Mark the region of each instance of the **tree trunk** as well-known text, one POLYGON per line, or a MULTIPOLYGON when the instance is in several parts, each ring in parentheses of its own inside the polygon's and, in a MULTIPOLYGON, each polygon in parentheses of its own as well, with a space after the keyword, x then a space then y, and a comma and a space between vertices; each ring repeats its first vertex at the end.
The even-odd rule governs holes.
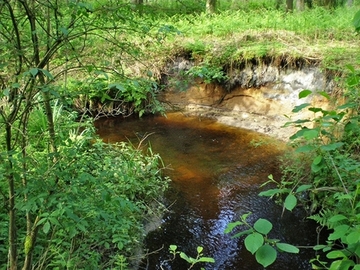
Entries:
POLYGON ((303 0, 296 0, 296 9, 299 11, 303 11, 305 8, 305 1, 303 0))
POLYGON ((216 11, 216 0, 207 0, 206 3, 206 13, 209 14, 214 14, 216 11))
POLYGON ((293 0, 286 0, 286 11, 288 12, 292 12, 293 10, 293 0))
POLYGON ((16 226, 15 203, 15 176, 13 171, 12 154, 12 148, 11 144, 12 138, 12 126, 9 122, 6 125, 6 147, 8 155, 7 160, 8 158, 8 168, 9 172, 7 176, 8 184, 8 192, 9 198, 8 200, 9 218, 9 270, 17 270, 17 233, 16 226))

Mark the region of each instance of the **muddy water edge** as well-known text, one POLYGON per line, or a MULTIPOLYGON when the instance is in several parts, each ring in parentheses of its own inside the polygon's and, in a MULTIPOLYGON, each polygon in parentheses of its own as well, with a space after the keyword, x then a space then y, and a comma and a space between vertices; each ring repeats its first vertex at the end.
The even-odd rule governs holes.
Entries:
MULTIPOLYGON (((141 264, 139 269, 168 269, 178 270, 187 269, 189 265, 179 257, 172 261, 168 249, 169 245, 177 245, 178 249, 195 258, 197 245, 204 247, 204 255, 215 258, 215 263, 202 265, 206 269, 263 269, 245 248, 242 239, 232 239, 230 235, 224 234, 224 230, 229 222, 237 221, 243 213, 252 212, 249 222, 253 223, 259 218, 265 218, 272 222, 274 227, 269 236, 294 245, 303 246, 311 246, 317 244, 316 224, 303 218, 305 214, 300 210, 282 213, 282 208, 269 199, 258 196, 260 185, 266 181, 269 174, 273 174, 277 180, 280 176, 278 157, 285 151, 285 144, 264 135, 248 130, 222 125, 213 120, 196 117, 187 117, 179 113, 168 113, 167 117, 157 116, 150 116, 142 118, 103 118, 95 123, 98 133, 105 142, 131 141, 135 146, 141 140, 146 137, 142 143, 143 147, 151 145, 152 151, 160 154, 166 167, 163 173, 172 179, 171 186, 163 199, 169 210, 163 217, 160 224, 154 224, 154 230, 150 231, 145 240, 145 248, 150 254, 141 264)), ((312 269, 309 260, 315 256, 311 248, 300 250, 300 254, 279 254, 276 262, 266 269, 312 269)))

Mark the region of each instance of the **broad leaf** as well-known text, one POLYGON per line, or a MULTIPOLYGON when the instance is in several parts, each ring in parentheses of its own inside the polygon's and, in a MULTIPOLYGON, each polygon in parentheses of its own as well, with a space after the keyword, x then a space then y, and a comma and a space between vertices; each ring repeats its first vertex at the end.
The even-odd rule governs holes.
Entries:
POLYGON ((336 142, 338 143, 334 143, 326 145, 322 145, 320 148, 325 151, 331 151, 341 147, 344 143, 340 142, 336 142))
POLYGON ((49 232, 50 228, 50 222, 48 221, 47 220, 44 224, 43 228, 43 232, 46 234, 49 232))
POLYGON ((299 253, 299 249, 296 247, 292 245, 285 243, 276 243, 277 248, 282 251, 290 253, 299 253))
POLYGON ((310 90, 304 90, 300 92, 299 95, 299 99, 304 98, 310 95, 311 93, 312 95, 312 91, 310 90))
POLYGON ((343 224, 344 225, 340 225, 334 228, 334 232, 329 235, 328 240, 336 240, 341 238, 345 236, 347 232, 350 227, 349 225, 343 224))
POLYGON ((273 226, 272 223, 265 219, 260 218, 260 219, 257 220, 254 225, 254 229, 260 233, 267 235, 271 230, 273 226))
POLYGON ((314 159, 312 163, 315 165, 316 165, 320 164, 322 160, 322 156, 320 155, 318 156, 314 159))
POLYGON ((317 138, 319 134, 319 130, 317 129, 308 129, 310 130, 305 130, 303 134, 303 137, 307 140, 311 140, 317 138))
POLYGON ((259 193, 259 196, 265 196, 270 197, 276 194, 277 194, 281 193, 281 189, 268 189, 270 190, 263 191, 259 193))
POLYGON ((228 224, 224 231, 224 233, 230 233, 234 228, 238 226, 243 225, 243 222, 239 221, 235 221, 237 222, 232 222, 228 224))
POLYGON ((360 32, 360 9, 355 15, 352 22, 354 27, 356 28, 354 29, 358 32, 360 32))
POLYGON ((293 107, 295 108, 291 111, 294 113, 296 113, 307 107, 311 105, 310 103, 306 103, 293 107))
POLYGON ((303 145, 305 146, 298 147, 295 152, 298 153, 304 153, 309 152, 314 150, 316 148, 312 145, 303 145))
POLYGON ((354 262, 353 260, 345 259, 340 259, 342 260, 337 260, 331 263, 329 270, 347 270, 352 269, 350 270, 354 270, 358 269, 356 267, 352 268, 350 267, 354 266, 354 262))
POLYGON ((346 238, 347 244, 351 245, 354 244, 358 243, 360 240, 360 232, 356 231, 354 231, 350 233, 346 238))
POLYGON ((299 186, 296 190, 296 193, 302 192, 306 190, 307 190, 313 186, 311 185, 303 185, 299 186))
POLYGON ((284 204, 285 208, 290 211, 292 211, 295 207, 297 203, 297 199, 293 194, 289 194, 286 198, 284 204))
POLYGON ((330 95, 324 91, 321 91, 317 92, 317 93, 329 100, 331 99, 330 95))
POLYGON ((332 216, 329 220, 329 222, 334 223, 339 221, 348 219, 347 217, 341 214, 339 214, 332 216))
POLYGON ((276 250, 272 247, 270 245, 266 244, 266 245, 260 247, 256 253, 255 257, 256 257, 257 262, 261 264, 264 267, 266 267, 270 265, 275 262, 277 255, 277 254, 276 250))
POLYGON ((38 73, 38 68, 31 68, 29 71, 32 76, 35 77, 38 73))
POLYGON ((326 257, 330 259, 343 258, 347 257, 346 256, 343 252, 344 251, 338 250, 332 250, 334 251, 329 251, 331 252, 327 253, 326 257))
POLYGON ((264 244, 264 239, 262 235, 256 232, 250 234, 245 238, 244 243, 247 250, 253 254, 264 244))

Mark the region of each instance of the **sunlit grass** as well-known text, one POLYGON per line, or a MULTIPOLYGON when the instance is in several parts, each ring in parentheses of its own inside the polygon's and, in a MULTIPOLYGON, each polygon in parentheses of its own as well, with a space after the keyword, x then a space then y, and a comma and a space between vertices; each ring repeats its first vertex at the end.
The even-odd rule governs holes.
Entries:
MULTIPOLYGON (((352 23, 353 16, 360 7, 340 7, 336 9, 317 7, 300 12, 287 13, 282 9, 270 8, 270 4, 266 6, 260 1, 254 1, 261 7, 256 9, 243 8, 223 10, 214 15, 210 16, 203 13, 177 14, 170 16, 165 14, 156 18, 152 17, 152 31, 153 35, 164 25, 171 26, 171 30, 163 34, 161 41, 153 40, 148 42, 145 51, 151 55, 151 59, 155 62, 180 52, 190 52, 192 56, 200 61, 212 62, 217 65, 223 65, 230 61, 245 61, 253 58, 258 59, 262 57, 285 57, 289 60, 300 58, 313 62, 319 63, 324 67, 328 67, 342 69, 347 64, 360 65, 360 50, 357 50, 359 38, 355 33, 352 23)), ((148 19, 145 14, 138 21, 148 19)))

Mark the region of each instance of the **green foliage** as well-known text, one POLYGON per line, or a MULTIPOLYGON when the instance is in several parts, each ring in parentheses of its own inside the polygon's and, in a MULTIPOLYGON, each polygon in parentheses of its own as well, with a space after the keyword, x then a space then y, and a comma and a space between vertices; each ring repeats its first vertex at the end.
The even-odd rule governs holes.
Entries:
POLYGON ((250 225, 247 220, 251 213, 247 213, 242 215, 240 221, 233 222, 228 224, 224 232, 227 233, 231 233, 235 228, 239 226, 243 226, 244 230, 234 235, 233 238, 238 238, 245 235, 244 243, 247 250, 254 255, 258 263, 265 267, 266 267, 274 263, 277 257, 277 252, 299 253, 299 249, 292 245, 286 243, 282 243, 277 239, 272 239, 268 238, 268 235, 271 231, 273 226, 272 223, 265 219, 260 218, 253 224, 255 225, 250 225))
MULTIPOLYGON (((360 190, 359 127, 359 108, 360 78, 359 72, 353 66, 347 66, 349 72, 345 82, 347 87, 345 104, 333 105, 333 109, 326 109, 312 106, 307 102, 294 108, 295 113, 306 109, 314 114, 314 118, 296 120, 285 124, 294 126, 300 129, 290 138, 295 149, 292 161, 284 166, 284 176, 281 181, 277 182, 270 175, 267 183, 275 184, 276 188, 261 192, 260 195, 265 196, 276 197, 283 200, 284 208, 291 211, 301 200, 305 205, 310 202, 310 218, 331 230, 326 243, 315 246, 315 250, 323 251, 331 262, 330 266, 316 257, 312 262, 314 268, 321 267, 328 269, 346 269, 359 267, 360 249, 360 216, 359 212, 360 204, 359 196, 360 190), (302 169, 297 168, 298 163, 290 164, 299 157, 306 162, 301 165, 302 169)), ((315 93, 307 89, 299 93, 299 98, 305 98, 315 93)), ((318 92, 318 94, 330 101, 330 96, 324 92, 318 92)))
POLYGON ((147 113, 163 113, 164 109, 156 98, 157 94, 159 91, 157 83, 149 78, 127 78, 116 76, 98 71, 96 78, 89 78, 82 80, 70 80, 67 90, 68 95, 70 94, 74 99, 78 98, 80 101, 80 105, 79 110, 83 110, 88 107, 91 113, 95 114, 112 115, 129 115, 134 112, 138 114, 140 117, 147 113))
POLYGON ((209 83, 216 82, 220 83, 224 81, 228 78, 227 76, 222 69, 222 68, 210 65, 211 64, 206 64, 191 67, 185 74, 190 77, 199 78, 203 79, 205 83, 209 83))
MULTIPOLYGON (((68 136, 59 146, 59 151, 56 164, 49 170, 47 165, 49 157, 46 151, 46 147, 36 147, 28 158, 30 163, 36 163, 37 167, 28 171, 26 175, 28 182, 26 189, 18 186, 17 216, 22 216, 26 213, 39 216, 35 224, 40 228, 34 254, 34 261, 36 266, 41 268, 45 267, 58 268, 68 267, 73 268, 105 268, 120 262, 120 255, 129 257, 134 248, 140 245, 143 235, 142 225, 146 214, 162 210, 160 206, 155 204, 167 186, 167 180, 162 178, 160 169, 162 165, 160 157, 149 149, 146 155, 140 149, 136 149, 124 142, 117 145, 108 145, 95 138, 90 124, 78 135, 73 129, 78 127, 68 118, 66 126, 60 118, 59 121, 62 135, 68 131, 68 136), (25 201, 19 199, 26 195, 30 199, 25 201)), ((24 252, 28 253, 31 243, 27 236, 24 242, 25 248, 24 252)), ((6 263, 6 249, 1 251, 1 266, 6 263)), ((25 224, 19 222, 18 227, 19 232, 23 232, 25 224)), ((0 215, 2 225, 6 223, 6 216, 0 215)), ((5 230, 0 233, 2 239, 6 234, 5 230)), ((14 159, 20 159, 18 155, 14 153, 14 159)), ((63 112, 62 117, 70 117, 63 112)), ((3 163, 0 169, 5 169, 3 163)))
POLYGON ((360 10, 354 15, 353 22, 353 26, 355 27, 355 31, 360 32, 360 10))
MULTIPOLYGON (((169 247, 169 251, 172 256, 172 259, 166 261, 170 261, 175 260, 176 256, 178 255, 184 260, 191 265, 189 267, 188 269, 192 269, 196 264, 203 263, 213 263, 216 261, 212 258, 203 256, 203 247, 199 246, 197 248, 197 254, 195 258, 192 257, 187 255, 186 253, 176 250, 179 248, 175 245, 170 245, 169 247)), ((203 269, 205 268, 200 268, 203 269)))

